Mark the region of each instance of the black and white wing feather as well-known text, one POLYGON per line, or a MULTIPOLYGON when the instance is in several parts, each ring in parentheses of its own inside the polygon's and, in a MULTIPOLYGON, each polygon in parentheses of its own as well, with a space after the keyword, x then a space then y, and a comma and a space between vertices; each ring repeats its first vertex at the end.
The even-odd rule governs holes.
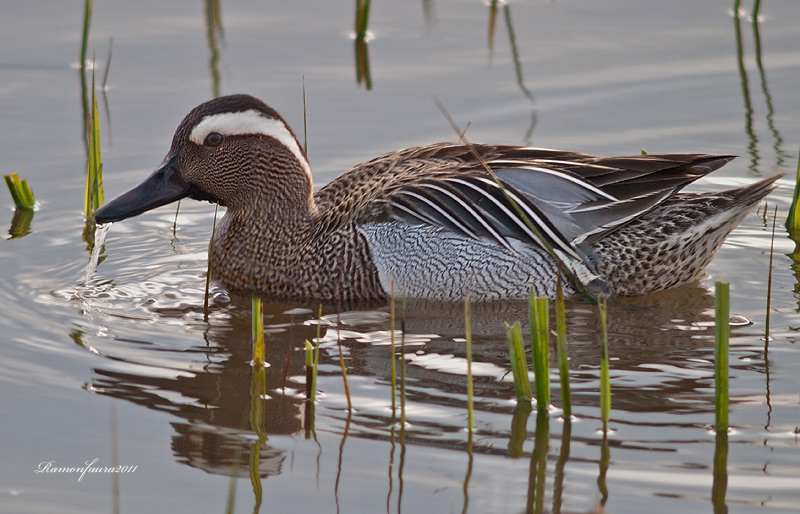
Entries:
POLYGON ((435 169, 394 185, 382 200, 390 217, 408 222, 439 226, 473 239, 489 238, 514 253, 514 240, 556 250, 564 257, 580 259, 586 255, 585 248, 635 218, 659 205, 694 180, 718 168, 734 157, 728 156, 698 155, 651 155, 611 158, 601 158, 577 154, 577 159, 535 158, 541 150, 513 148, 513 159, 503 155, 485 162, 494 172, 494 178, 477 163, 468 163, 451 172, 439 172, 435 169))

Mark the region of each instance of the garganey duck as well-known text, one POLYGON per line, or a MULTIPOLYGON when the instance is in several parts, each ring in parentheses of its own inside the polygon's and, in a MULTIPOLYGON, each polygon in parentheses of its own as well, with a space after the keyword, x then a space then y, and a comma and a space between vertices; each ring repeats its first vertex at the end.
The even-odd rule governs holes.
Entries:
POLYGON ((468 294, 473 301, 525 298, 531 289, 538 295, 554 296, 560 271, 566 293, 640 295, 682 286, 698 279, 729 233, 761 199, 776 187, 777 175, 737 189, 708 193, 679 192, 687 185, 727 163, 734 156, 694 154, 646 155, 607 158, 563 151, 505 145, 442 143, 395 151, 360 164, 315 192, 310 165, 292 129, 275 110, 249 95, 232 95, 211 100, 195 108, 181 121, 164 162, 146 181, 97 210, 95 220, 98 224, 119 221, 185 197, 213 202, 227 207, 209 249, 211 277, 231 290, 276 297, 352 301, 386 299, 392 290, 395 295, 461 302, 468 294))

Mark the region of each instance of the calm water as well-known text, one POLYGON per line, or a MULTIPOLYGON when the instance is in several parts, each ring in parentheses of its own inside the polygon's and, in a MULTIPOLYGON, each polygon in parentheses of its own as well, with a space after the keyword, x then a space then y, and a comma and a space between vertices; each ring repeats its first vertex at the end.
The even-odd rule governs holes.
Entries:
MULTIPOLYGON (((474 306, 476 432, 468 454, 463 307, 410 302, 405 308, 408 425, 402 434, 391 413, 389 307, 323 313, 319 390, 313 425, 304 403, 303 341, 317 337, 315 305, 266 304, 267 391, 253 404, 249 299, 237 298, 205 319, 202 312, 207 245, 214 216, 213 206, 193 202, 167 207, 111 227, 94 273, 85 275, 92 247, 84 241, 82 90, 78 61, 82 15, 80 2, 9 2, 0 21, 0 168, 28 179, 41 205, 28 228, 0 243, 0 382, 0 512, 222 512, 232 503, 234 511, 307 512, 582 512, 603 504, 609 512, 795 512, 800 501, 800 377, 798 265, 781 223, 791 201, 792 181, 787 178, 767 201, 778 213, 769 343, 765 345, 766 284, 772 217, 756 212, 732 235, 698 286, 627 302, 609 311, 613 430, 604 441, 598 416, 599 322, 594 308, 578 303, 569 306, 569 346, 575 422, 562 423, 558 387, 549 424, 516 411, 502 323, 526 318, 524 304, 474 306), (731 425, 725 465, 716 474, 720 503, 712 505, 715 454, 722 455, 713 432, 713 280, 731 281, 732 312, 753 322, 734 327, 731 354, 731 425), (97 459, 94 466, 136 466, 126 474, 36 473, 39 466, 78 467, 97 459), (346 362, 354 410, 349 414, 339 367, 340 354, 346 362), (263 438, 251 427, 252 410, 263 409, 263 438)), ((302 79, 307 85, 309 155, 321 185, 356 163, 396 148, 456 138, 430 98, 437 96, 474 141, 532 144, 608 155, 665 152, 734 153, 742 157, 694 187, 700 191, 729 187, 778 172, 794 173, 800 141, 800 3, 791 0, 764 2, 759 23, 731 16, 732 2, 588 1, 521 0, 495 10, 478 1, 374 2, 368 23, 373 34, 364 53, 355 52, 353 3, 221 1, 221 28, 209 30, 204 2, 96 2, 89 47, 102 78, 111 45, 107 94, 100 100, 106 199, 137 184, 161 161, 177 123, 192 107, 218 93, 249 92, 282 112, 303 138, 302 79)), ((9 225, 13 215, 10 198, 0 192, 9 225)))

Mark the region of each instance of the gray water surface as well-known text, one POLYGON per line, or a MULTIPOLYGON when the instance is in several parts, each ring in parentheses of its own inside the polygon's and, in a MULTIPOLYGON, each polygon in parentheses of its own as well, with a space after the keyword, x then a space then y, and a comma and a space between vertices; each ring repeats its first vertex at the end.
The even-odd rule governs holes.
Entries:
MULTIPOLYGON (((176 222, 174 205, 111 226, 96 271, 85 278, 92 247, 84 239, 83 203, 85 160, 81 71, 77 68, 82 18, 80 2, 11 2, 0 17, 0 168, 28 179, 40 204, 25 235, 0 241, 0 413, 0 512, 223 512, 231 503, 238 512, 326 512, 582 512, 602 504, 610 512, 793 512, 800 503, 800 370, 797 260, 782 223, 790 204, 800 138, 800 4, 788 0, 763 3, 759 22, 731 15, 732 2, 583 1, 525 1, 490 7, 481 2, 373 2, 366 55, 353 38, 354 3, 221 1, 221 29, 209 29, 204 2, 95 2, 89 46, 101 81, 112 38, 107 92, 99 98, 107 200, 140 182, 164 157, 176 125, 191 108, 217 94, 248 92, 274 106, 303 135, 302 81, 306 83, 309 156, 320 186, 355 164, 393 149, 457 138, 430 98, 436 95, 473 141, 526 144, 606 155, 681 152, 732 153, 741 157, 696 185, 694 191, 733 187, 780 171, 788 174, 775 194, 731 236, 697 286, 626 302, 609 310, 612 402, 611 432, 604 442, 599 419, 599 320, 595 308, 577 301, 568 306, 569 351, 575 421, 564 424, 555 365, 552 418, 545 424, 516 410, 502 322, 526 319, 527 306, 513 303, 473 306, 476 431, 468 453, 463 305, 406 304, 407 427, 391 422, 389 306, 323 313, 318 403, 312 431, 304 397, 303 341, 317 337, 317 306, 280 303, 264 305, 267 354, 261 440, 252 426, 250 300, 241 297, 203 317, 207 245, 215 213, 209 204, 183 201, 176 222), (713 281, 731 282, 732 312, 752 322, 731 328, 731 431, 726 461, 713 489, 724 496, 712 504, 715 453, 713 378, 713 281), (772 208, 778 206, 769 344, 764 339, 772 208), (85 465, 128 466, 125 473, 36 472, 85 465), (339 364, 340 351, 346 364, 354 412, 349 415, 339 364)), ((10 225, 13 213, 10 197, 0 195, 10 225)))

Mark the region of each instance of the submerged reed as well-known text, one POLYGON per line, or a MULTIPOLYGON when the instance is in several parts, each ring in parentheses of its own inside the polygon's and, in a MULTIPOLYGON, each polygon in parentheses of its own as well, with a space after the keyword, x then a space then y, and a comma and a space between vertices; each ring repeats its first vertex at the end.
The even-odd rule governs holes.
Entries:
POLYGON ((730 334, 729 311, 729 283, 717 281, 715 285, 715 415, 715 425, 717 432, 727 432, 729 424, 728 419, 728 408, 729 398, 728 381, 729 359, 729 338, 730 334))
POLYGON ((10 175, 3 175, 16 208, 21 210, 32 211, 36 205, 35 199, 32 191, 28 184, 26 179, 20 180, 19 176, 15 172, 10 175))

